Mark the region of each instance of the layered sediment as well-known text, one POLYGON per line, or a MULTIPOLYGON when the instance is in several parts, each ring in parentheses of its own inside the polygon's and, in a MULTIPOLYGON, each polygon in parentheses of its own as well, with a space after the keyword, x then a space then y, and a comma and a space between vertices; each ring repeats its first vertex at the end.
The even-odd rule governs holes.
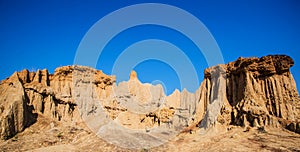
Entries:
MULTIPOLYGON (((162 127, 177 131, 187 128, 191 130, 199 128, 208 128, 217 125, 222 125, 226 126, 233 125, 247 127, 260 127, 265 126, 286 128, 300 134, 300 101, 296 85, 290 70, 295 62, 288 56, 277 55, 258 58, 240 58, 236 61, 206 69, 204 73, 204 79, 196 93, 191 93, 186 90, 180 91, 176 90, 169 96, 165 96, 162 86, 140 83, 138 76, 133 70, 128 81, 116 84, 116 77, 107 75, 99 70, 81 66, 66 66, 57 68, 52 75, 46 70, 39 70, 33 73, 26 70, 15 72, 12 76, 1 82, 0 87, 0 135, 1 139, 7 139, 15 135, 34 123, 37 117, 42 116, 64 123, 75 123, 88 119, 100 109, 103 109, 107 117, 102 119, 111 119, 128 128, 149 130, 154 127, 162 127), (86 104, 91 100, 96 104, 86 104)), ((100 119, 94 122, 105 123, 100 119)), ((97 123, 90 128, 97 127, 97 123)))

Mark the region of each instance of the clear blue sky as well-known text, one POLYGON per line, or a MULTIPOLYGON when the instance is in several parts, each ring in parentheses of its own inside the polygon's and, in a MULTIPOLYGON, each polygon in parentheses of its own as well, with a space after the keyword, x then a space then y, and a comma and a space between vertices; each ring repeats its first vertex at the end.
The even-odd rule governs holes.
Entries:
MULTIPOLYGON (((225 62, 233 61, 242 55, 243 57, 262 56, 272 54, 285 54, 291 56, 295 62, 292 72, 298 84, 300 83, 300 1, 294 0, 253 0, 235 1, 231 0, 225 1, 176 0, 168 1, 163 0, 145 1, 131 0, 107 1, 92 0, 81 2, 76 0, 64 1, 55 0, 51 1, 27 0, 29 1, 0 0, 0 49, 1 53, 0 60, 0 80, 10 76, 15 71, 19 71, 23 69, 35 70, 47 68, 52 73, 56 67, 73 64, 74 59, 77 48, 82 38, 92 25, 107 14, 120 8, 134 4, 147 2, 156 3, 162 3, 176 6, 189 12, 203 22, 210 31, 216 40, 223 54, 225 62)), ((171 42, 182 48, 197 68, 200 81, 203 79, 203 71, 207 65, 201 53, 195 51, 196 48, 183 36, 170 29, 158 26, 146 25, 123 31, 109 43, 99 60, 104 61, 97 65, 97 69, 102 69, 105 73, 110 74, 113 62, 123 49, 135 42, 152 38, 160 39, 171 42)), ((179 87, 178 77, 175 73, 167 64, 154 60, 149 60, 140 64, 134 68, 137 71, 142 82, 151 82, 155 80, 163 81, 167 88, 168 94, 179 87)))

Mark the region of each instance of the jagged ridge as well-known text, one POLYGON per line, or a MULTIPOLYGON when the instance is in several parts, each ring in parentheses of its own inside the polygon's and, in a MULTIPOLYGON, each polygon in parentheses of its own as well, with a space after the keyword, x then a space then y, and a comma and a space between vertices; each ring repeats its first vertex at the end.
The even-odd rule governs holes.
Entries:
MULTIPOLYGON (((100 101, 110 118, 118 120, 121 124, 130 128, 147 128, 155 126, 169 127, 171 129, 179 130, 188 125, 191 131, 196 126, 205 128, 216 125, 233 125, 257 127, 262 126, 285 127, 294 132, 300 133, 299 118, 299 98, 294 79, 289 70, 294 63, 290 57, 282 55, 275 55, 258 58, 240 58, 236 61, 206 69, 204 75, 204 79, 199 88, 194 94, 187 91, 180 92, 176 90, 169 96, 166 97, 161 86, 152 86, 149 84, 143 84, 138 81, 137 74, 133 72, 129 81, 116 85, 115 77, 106 75, 100 71, 86 67, 76 66, 68 66, 57 68, 54 74, 49 74, 47 70, 39 70, 36 72, 31 72, 24 70, 20 72, 16 72, 9 78, 1 82, 0 87, 0 136, 3 140, 9 138, 20 132, 33 123, 38 115, 42 115, 66 123, 77 121, 82 121, 77 109, 79 105, 74 100, 74 85, 73 78, 74 70, 80 70, 86 72, 86 75, 93 76, 92 80, 85 79, 85 76, 80 77, 76 83, 92 83, 98 96, 92 97, 100 101), (141 104, 151 101, 148 106, 156 105, 159 109, 148 113, 133 115, 130 111, 119 102, 121 101, 130 105, 131 101, 136 101, 141 104), (162 100, 166 101, 160 106, 162 100), (180 124, 183 126, 176 126, 180 124)), ((75 92, 76 96, 80 96, 80 92, 75 92)), ((87 109, 92 108, 96 107, 87 107, 87 109)))

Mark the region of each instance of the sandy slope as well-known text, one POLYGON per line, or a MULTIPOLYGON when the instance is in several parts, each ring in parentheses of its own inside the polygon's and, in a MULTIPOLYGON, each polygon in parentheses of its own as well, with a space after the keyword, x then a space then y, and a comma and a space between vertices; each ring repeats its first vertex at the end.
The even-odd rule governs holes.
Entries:
POLYGON ((300 135, 286 130, 267 128, 264 130, 260 130, 253 128, 246 132, 244 128, 236 127, 216 127, 206 132, 198 130, 193 134, 183 133, 179 135, 166 144, 150 149, 142 149, 132 150, 123 148, 110 144, 99 138, 87 129, 84 124, 79 124, 63 125, 59 122, 55 122, 41 116, 38 120, 38 122, 31 126, 21 133, 9 140, 0 142, 0 147, 1 151, 33 151, 37 152, 42 151, 52 152, 61 151, 173 151, 171 152, 178 151, 300 151, 300 135))

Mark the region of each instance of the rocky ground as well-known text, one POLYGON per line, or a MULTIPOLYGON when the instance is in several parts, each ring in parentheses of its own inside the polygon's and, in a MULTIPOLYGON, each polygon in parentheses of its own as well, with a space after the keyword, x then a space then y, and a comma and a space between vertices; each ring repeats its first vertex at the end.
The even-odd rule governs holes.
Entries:
POLYGON ((23 132, 8 140, 0 142, 0 147, 1 151, 29 151, 40 152, 49 151, 47 152, 68 151, 174 151, 251 151, 300 151, 300 135, 284 129, 274 128, 247 128, 232 126, 223 127, 219 126, 215 127, 205 132, 198 130, 192 134, 188 133, 182 133, 161 146, 155 147, 148 149, 128 149, 119 147, 108 143, 98 137, 93 133, 83 124, 64 125, 60 122, 47 119, 48 118, 39 117, 38 121, 23 132))

